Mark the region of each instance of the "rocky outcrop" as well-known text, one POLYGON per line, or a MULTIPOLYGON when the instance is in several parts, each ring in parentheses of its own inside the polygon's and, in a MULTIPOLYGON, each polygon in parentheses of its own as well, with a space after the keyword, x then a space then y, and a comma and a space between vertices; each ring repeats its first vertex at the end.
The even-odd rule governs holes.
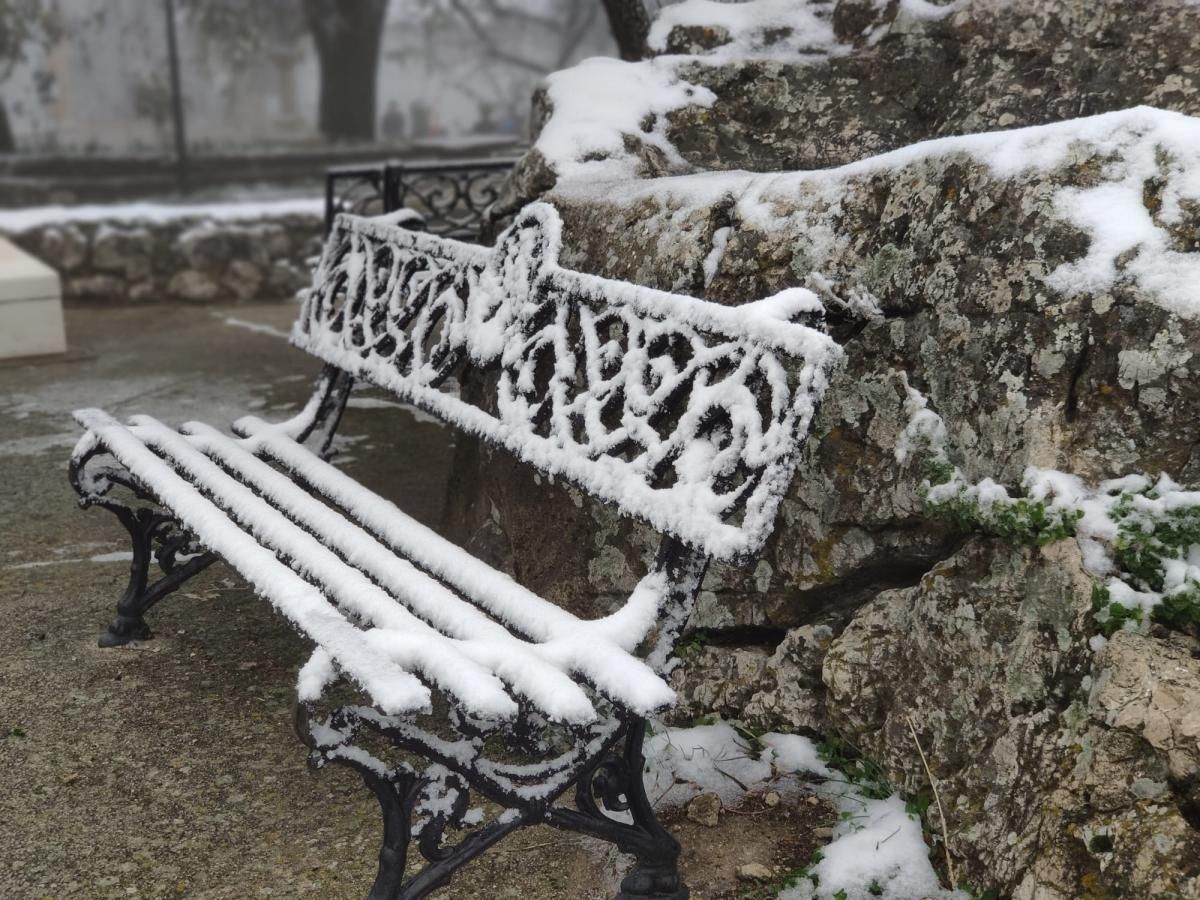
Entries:
POLYGON ((34 226, 5 235, 61 273, 64 301, 73 302, 136 303, 170 301, 198 303, 290 300, 311 281, 311 259, 320 252, 322 221, 318 215, 290 214, 231 219, 199 214, 169 217, 66 221, 34 226))
POLYGON ((1073 542, 1060 542, 1042 550, 1016 549, 999 542, 974 541, 929 572, 916 587, 882 593, 862 610, 832 645, 823 663, 829 723, 835 733, 850 735, 865 756, 881 764, 891 780, 914 793, 930 789, 921 766, 914 764, 910 720, 924 748, 949 818, 951 852, 969 884, 996 886, 1003 897, 1042 898, 1200 896, 1200 843, 1194 793, 1198 775, 1200 668, 1200 644, 1179 636, 1166 640, 1122 631, 1096 656, 1087 643, 1091 583, 1073 542))
MULTIPOLYGON (((883 588, 909 585, 953 549, 957 538, 923 509, 923 471, 896 459, 896 446, 910 416, 914 389, 946 420, 952 454, 969 478, 1015 484, 1028 465, 1062 469, 1094 481, 1133 471, 1170 473, 1184 484, 1200 480, 1200 419, 1169 411, 1200 408, 1200 319, 1177 313, 1136 270, 1138 256, 1153 256, 1153 246, 1109 247, 1110 280, 1083 291, 1058 287, 1054 276, 1091 258, 1092 233, 1063 206, 1082 191, 1126 191, 1143 215, 1149 235, 1186 262, 1198 209, 1180 200, 1178 220, 1168 222, 1152 191, 1182 191, 1181 155, 1194 152, 1150 133, 1161 115, 1148 110, 1100 119, 1104 139, 1061 131, 1062 158, 1006 172, 989 161, 988 152, 1027 160, 1046 147, 1047 132, 1015 133, 1007 144, 946 144, 819 175, 726 176, 713 186, 703 176, 624 186, 618 195, 564 188, 549 195, 564 217, 564 264, 593 272, 733 303, 806 284, 826 297, 833 332, 846 347, 846 365, 833 381, 766 555, 753 569, 713 568, 693 626, 700 628, 792 629, 839 608, 851 611, 883 588), (1153 160, 1144 172, 1134 158, 1153 160)), ((651 538, 635 526, 613 523, 584 500, 545 483, 530 491, 518 465, 487 452, 466 491, 484 497, 485 521, 462 515, 470 529, 501 524, 518 574, 535 574, 539 588, 568 597, 620 593, 652 551, 651 538), (578 534, 565 556, 547 564, 542 554, 564 531, 578 534)))
POLYGON ((853 50, 816 64, 792 65, 775 61, 713 65, 700 60, 680 69, 687 81, 711 89, 719 98, 711 108, 686 107, 670 115, 667 135, 686 160, 702 169, 796 170, 839 165, 930 138, 1060 121, 1144 104, 1191 113, 1200 112, 1200 67, 1194 63, 1193 36, 1200 27, 1200 9, 1186 2, 1088 2, 1084 0, 1019 0, 946 5, 944 15, 914 13, 915 4, 838 0, 832 12, 836 33, 853 50))
MULTIPOLYGON (((910 720, 945 803, 951 853, 967 883, 1019 898, 1200 897, 1197 710, 1200 706, 1196 634, 1143 625, 1101 641, 1092 606, 1102 563, 1070 537, 1040 547, 1036 535, 999 542, 932 514, 925 502, 928 470, 905 446, 914 414, 927 407, 944 421, 948 458, 971 483, 989 478, 1015 489, 1028 467, 1061 470, 1092 484, 1135 471, 1200 484, 1200 121, 1164 111, 1200 112, 1199 74, 1186 49, 1200 28, 1200 7, 1184 3, 985 2, 944 4, 842 0, 821 6, 832 37, 818 60, 654 60, 696 87, 695 101, 630 131, 603 153, 564 160, 535 150, 514 182, 515 196, 539 194, 557 205, 564 222, 564 265, 734 305, 802 285, 825 299, 831 331, 845 347, 845 366, 835 377, 763 558, 750 568, 712 567, 673 676, 681 721, 716 712, 762 729, 835 736, 880 764, 893 783, 913 794, 929 788, 910 720), (1042 123, 1041 127, 906 146, 917 140, 1042 123), (772 172, 649 177, 690 171, 740 168, 772 172), (1068 122, 1078 116, 1143 103, 1158 105, 1068 122)), ((573 609, 602 611, 645 570, 654 538, 560 485, 531 481, 515 463, 461 444, 455 518, 463 538, 502 548, 505 566, 573 609)), ((728 33, 693 27, 672 37, 674 50, 716 54, 728 33)), ((550 91, 538 101, 547 116, 558 115, 550 91)))
MULTIPOLYGON (((655 51, 671 55, 671 73, 714 101, 681 105, 645 129, 659 131, 675 153, 663 154, 661 140, 647 140, 636 128, 622 133, 614 155, 612 139, 576 148, 581 160, 625 156, 629 176, 648 177, 702 170, 783 171, 832 167, 931 138, 1054 122, 1145 104, 1192 114, 1200 113, 1200 70, 1193 53, 1193 37, 1200 28, 1200 8, 1186 0, 1016 0, 933 3, 890 0, 841 0, 810 3, 818 19, 829 21, 819 53, 795 59, 764 53, 763 58, 730 60, 720 54, 727 35, 720 29, 681 28, 663 37, 655 51)), ((515 206, 550 189, 568 160, 557 146, 539 143, 518 166, 509 204, 515 206)), ((532 104, 535 136, 556 111, 545 89, 532 104)), ((761 40, 779 41, 777 33, 769 29, 761 40)))

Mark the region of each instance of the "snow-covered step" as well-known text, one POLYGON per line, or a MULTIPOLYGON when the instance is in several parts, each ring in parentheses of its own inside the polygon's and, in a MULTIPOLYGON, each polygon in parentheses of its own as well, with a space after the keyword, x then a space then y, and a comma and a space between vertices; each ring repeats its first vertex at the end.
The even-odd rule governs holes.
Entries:
POLYGON ((7 240, 0 237, 0 359, 64 353, 66 348, 61 299, 61 284, 57 272, 7 240))

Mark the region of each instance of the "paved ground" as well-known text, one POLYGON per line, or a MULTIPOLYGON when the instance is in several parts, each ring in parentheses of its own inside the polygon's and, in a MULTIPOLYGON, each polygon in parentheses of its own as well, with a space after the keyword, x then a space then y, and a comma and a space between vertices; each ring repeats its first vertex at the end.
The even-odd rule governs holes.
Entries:
MULTIPOLYGON (((378 832, 376 805, 352 774, 337 769, 310 773, 289 724, 296 671, 306 656, 304 643, 227 569, 218 564, 162 604, 150 617, 158 638, 137 650, 101 651, 94 645, 126 581, 128 541, 109 513, 78 510, 66 479, 66 460, 77 433, 70 410, 96 404, 119 416, 147 411, 174 425, 195 418, 221 425, 252 409, 269 418, 288 415, 305 397, 319 365, 280 339, 295 311, 293 307, 70 309, 67 326, 73 353, 64 361, 0 366, 0 884, 0 897, 356 897, 364 894, 373 874, 378 832)), ((342 466, 434 527, 439 527, 452 434, 401 409, 350 409, 342 429, 342 466)), ((606 848, 544 828, 518 835, 464 872, 444 896, 541 900, 611 897, 622 862, 606 848)), ((698 899, 765 895, 732 879, 737 863, 753 861, 791 866, 812 852, 807 826, 822 813, 814 807, 750 807, 715 830, 676 821, 688 849, 686 870, 698 899)))

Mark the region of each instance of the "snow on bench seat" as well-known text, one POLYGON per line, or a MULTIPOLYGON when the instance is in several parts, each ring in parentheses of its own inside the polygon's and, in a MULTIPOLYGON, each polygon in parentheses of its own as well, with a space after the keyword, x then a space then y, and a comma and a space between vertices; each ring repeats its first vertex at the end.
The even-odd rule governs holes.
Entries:
POLYGON ((336 470, 279 430, 247 419, 238 424, 249 437, 237 441, 202 423, 189 423, 180 434, 148 416, 138 416, 126 427, 100 410, 81 410, 75 416, 88 431, 83 442, 98 441, 209 549, 221 555, 318 646, 300 675, 301 700, 315 700, 338 669, 359 684, 386 714, 428 711, 431 695, 423 680, 447 692, 471 714, 484 719, 512 719, 521 697, 553 720, 579 724, 595 720, 597 712, 575 676, 591 684, 614 701, 644 716, 671 704, 675 694, 649 666, 629 653, 656 623, 662 576, 647 577, 619 613, 588 623, 537 596, 412 520, 393 505, 336 470), (322 495, 324 503, 258 457, 275 461, 322 495))

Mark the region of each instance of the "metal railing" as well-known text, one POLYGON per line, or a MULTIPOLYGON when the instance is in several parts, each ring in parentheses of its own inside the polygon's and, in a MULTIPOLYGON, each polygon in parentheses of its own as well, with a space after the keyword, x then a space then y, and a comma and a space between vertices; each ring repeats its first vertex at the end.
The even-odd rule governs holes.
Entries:
POLYGON ((386 214, 404 208, 413 209, 425 218, 425 230, 433 234, 471 241, 479 241, 482 230, 489 222, 489 209, 498 197, 502 183, 519 157, 510 156, 483 159, 402 161, 391 161, 369 166, 332 167, 326 171, 325 228, 327 235, 338 212, 351 212, 362 215, 386 214))

